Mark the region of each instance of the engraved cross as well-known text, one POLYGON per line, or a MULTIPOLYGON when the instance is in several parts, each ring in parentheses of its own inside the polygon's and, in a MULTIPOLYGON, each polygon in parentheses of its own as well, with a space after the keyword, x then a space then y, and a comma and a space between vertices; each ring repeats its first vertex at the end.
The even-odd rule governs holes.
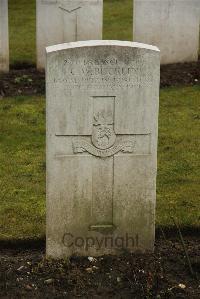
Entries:
MULTIPOLYGON (((146 154, 150 154, 150 134, 116 134, 114 129, 115 121, 115 96, 93 96, 93 127, 91 136, 72 136, 72 143, 73 153, 79 157, 86 154, 92 157, 92 193, 91 222, 90 229, 97 231, 114 230, 115 228, 113 221, 114 175, 115 159, 114 161, 115 155, 134 154, 137 146, 137 142, 138 138, 145 138, 147 146, 146 154)), ((64 156, 57 156, 58 158, 64 156)))

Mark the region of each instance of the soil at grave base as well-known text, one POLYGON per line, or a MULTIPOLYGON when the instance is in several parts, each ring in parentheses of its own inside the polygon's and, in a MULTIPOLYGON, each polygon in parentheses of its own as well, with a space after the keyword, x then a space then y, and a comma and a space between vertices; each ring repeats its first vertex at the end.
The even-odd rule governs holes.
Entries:
POLYGON ((67 262, 62 260, 58 261, 48 260, 44 258, 44 248, 30 249, 0 247, 0 298, 109 298, 167 298, 186 298, 191 299, 196 298, 200 298, 200 267, 200 235, 184 237, 186 246, 191 262, 192 268, 195 273, 193 277, 190 273, 186 257, 181 242, 174 238, 164 239, 158 236, 154 254, 131 254, 125 253, 119 256, 104 256, 92 260, 87 258, 73 257, 67 262))
MULTIPOLYGON (((45 76, 44 72, 40 72, 36 70, 33 66, 26 66, 26 69, 23 64, 15 66, 18 69, 11 69, 9 73, 0 75, 0 97, 8 96, 25 95, 39 95, 45 93, 45 76)), ((165 65, 161 66, 161 87, 192 85, 200 85, 200 59, 198 62, 190 63, 177 64, 165 65)))

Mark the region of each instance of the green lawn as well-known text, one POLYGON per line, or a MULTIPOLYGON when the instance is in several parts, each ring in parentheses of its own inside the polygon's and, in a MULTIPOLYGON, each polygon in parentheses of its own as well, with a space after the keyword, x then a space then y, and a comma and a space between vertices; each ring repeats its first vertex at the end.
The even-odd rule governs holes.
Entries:
POLYGON ((45 221, 44 217, 45 209, 45 132, 44 124, 45 118, 44 98, 19 97, 17 98, 5 99, 1 101, 0 108, 0 163, 1 167, 0 178, 0 239, 17 237, 20 238, 24 236, 29 237, 40 237, 44 232, 44 225, 45 221))
MULTIPOLYGON (((17 238, 31 238, 44 236, 45 232, 45 114, 45 103, 44 98, 32 97, 19 97, 15 98, 8 98, 1 100, 0 109, 0 162, 1 166, 0 179, 0 239, 17 238)), ((171 88, 161 90, 160 105, 159 134, 159 151, 157 201, 157 225, 167 226, 172 224, 171 215, 176 216, 182 227, 186 226, 195 227, 200 224, 200 164, 199 160, 200 144, 200 112, 199 107, 200 87, 171 88)))
POLYGON ((200 149, 200 87, 174 88, 165 89, 161 90, 160 105, 159 130, 158 170, 157 199, 157 224, 166 226, 170 224, 170 215, 176 216, 182 226, 200 226, 200 161, 199 157, 200 149))
POLYGON ((36 58, 36 48, 35 37, 36 25, 35 6, 36 0, 9 0, 9 23, 10 45, 10 64, 13 65, 24 63, 24 62, 30 64, 35 64, 36 58))
POLYGON ((119 40, 133 40, 133 33, 132 35, 133 29, 133 0, 104 0, 104 19, 103 23, 104 27, 103 36, 104 39, 119 40))

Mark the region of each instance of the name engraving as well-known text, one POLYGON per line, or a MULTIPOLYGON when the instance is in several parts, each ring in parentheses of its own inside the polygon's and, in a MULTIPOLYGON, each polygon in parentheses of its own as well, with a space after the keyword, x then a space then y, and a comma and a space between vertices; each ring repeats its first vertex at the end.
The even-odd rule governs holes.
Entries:
POLYGON ((109 57, 102 59, 80 59, 76 60, 66 59, 63 60, 62 71, 60 76, 55 76, 47 83, 63 84, 65 88, 70 90, 74 89, 81 90, 96 89, 94 90, 106 89, 110 90, 129 89, 136 87, 148 86, 152 85, 154 79, 144 64, 141 63, 140 59, 136 59, 132 62, 127 59, 129 58, 124 59, 124 62, 120 61, 114 57, 109 57))

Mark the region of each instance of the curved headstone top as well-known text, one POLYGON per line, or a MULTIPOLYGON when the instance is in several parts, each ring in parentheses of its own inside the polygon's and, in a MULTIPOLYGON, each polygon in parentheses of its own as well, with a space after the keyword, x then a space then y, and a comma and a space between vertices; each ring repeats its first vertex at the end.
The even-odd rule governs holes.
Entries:
POLYGON ((47 119, 47 255, 56 258, 66 257, 74 254, 92 256, 107 254, 116 254, 125 249, 132 251, 153 251, 154 245, 157 157, 158 114, 159 102, 160 56, 159 48, 149 45, 124 41, 100 41, 92 40, 55 45, 47 48, 46 79, 47 119))
POLYGON ((103 46, 112 46, 127 47, 144 49, 149 50, 156 51, 160 52, 160 50, 155 46, 147 44, 135 42, 126 41, 112 40, 90 40, 88 41, 80 41, 67 43, 59 44, 47 47, 46 48, 46 53, 50 53, 52 52, 64 50, 74 48, 88 47, 103 46))

